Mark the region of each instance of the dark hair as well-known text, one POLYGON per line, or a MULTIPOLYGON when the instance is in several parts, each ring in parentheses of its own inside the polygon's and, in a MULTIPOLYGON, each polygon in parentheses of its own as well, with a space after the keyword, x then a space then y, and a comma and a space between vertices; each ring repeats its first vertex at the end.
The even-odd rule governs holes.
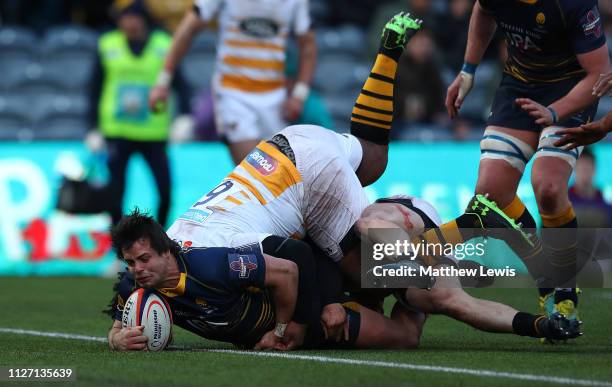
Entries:
POLYGON ((123 250, 128 249, 138 240, 142 238, 148 239, 152 248, 159 254, 169 251, 175 256, 179 255, 180 249, 178 244, 169 238, 162 226, 147 213, 141 213, 139 209, 135 208, 129 215, 123 217, 111 230, 112 245, 120 259, 124 260, 123 250))

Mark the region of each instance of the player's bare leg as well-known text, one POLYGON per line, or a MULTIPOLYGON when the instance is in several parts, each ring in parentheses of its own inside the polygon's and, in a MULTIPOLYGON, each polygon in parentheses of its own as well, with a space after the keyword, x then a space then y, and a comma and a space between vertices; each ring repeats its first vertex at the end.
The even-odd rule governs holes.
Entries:
POLYGON ((559 312, 571 319, 577 319, 578 294, 575 279, 579 269, 577 265, 577 220, 571 203, 568 197, 568 181, 573 169, 572 165, 563 158, 553 156, 547 157, 538 155, 533 165, 531 178, 542 222, 542 244, 544 244, 546 277, 552 278, 547 292, 541 290, 540 308, 548 315, 559 312), (552 285, 556 288, 553 293, 552 285))
MULTIPOLYGON (((504 159, 488 158, 481 158, 478 173, 478 178, 475 191, 476 194, 488 194, 490 199, 493 200, 502 208, 511 203, 515 196, 523 171, 516 168, 504 159)), ((538 133, 524 131, 496 126, 488 126, 487 130, 506 134, 523 142, 533 149, 537 149, 538 139, 538 133)), ((484 148, 482 152, 493 152, 497 149, 488 149, 484 148)))
POLYGON ((361 320, 358 338, 355 343, 356 348, 410 349, 418 347, 422 330, 426 317, 423 313, 411 311, 396 304, 390 318, 362 306, 359 311, 361 320))
POLYGON ((228 146, 233 163, 237 165, 239 163, 248 155, 248 153, 256 147, 260 140, 247 140, 243 141, 239 141, 231 143, 228 143, 228 146))
MULTIPOLYGON (((472 297, 462 289, 459 279, 455 277, 437 277, 435 286, 431 290, 417 289, 407 289, 405 295, 408 304, 425 313, 445 315, 470 325, 477 329, 489 332, 504 333, 513 333, 512 322, 518 311, 510 306, 487 300, 472 297)), ((439 265, 435 268, 440 268, 445 265, 439 265)))
POLYGON ((575 338, 580 336, 580 322, 576 320, 571 321, 567 319, 560 313, 556 313, 548 317, 518 311, 507 305, 473 297, 460 288, 459 279, 452 277, 438 277, 434 288, 430 290, 416 289, 407 289, 403 292, 404 302, 418 310, 425 313, 446 315, 480 330, 495 333, 513 333, 518 335, 557 340, 575 338))

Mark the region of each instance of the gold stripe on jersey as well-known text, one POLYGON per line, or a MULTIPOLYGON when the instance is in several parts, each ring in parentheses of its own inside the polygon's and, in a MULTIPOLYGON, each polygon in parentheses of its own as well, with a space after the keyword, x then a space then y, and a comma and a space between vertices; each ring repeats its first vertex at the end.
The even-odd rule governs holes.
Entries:
POLYGON ((243 202, 239 200, 232 196, 227 196, 225 199, 237 205, 242 205, 243 203, 243 202))
POLYGON ((173 288, 165 288, 157 289, 159 292, 168 297, 172 297, 181 296, 185 293, 187 274, 181 272, 180 275, 179 282, 177 286, 173 288))
POLYGON ((273 91, 285 86, 285 79, 254 79, 246 76, 233 74, 223 74, 221 77, 221 86, 227 88, 248 92, 266 92, 273 91))
POLYGON ((284 71, 285 64, 284 61, 278 60, 259 59, 242 57, 236 56, 228 56, 223 57, 222 61, 226 64, 231 66, 240 67, 244 67, 261 70, 269 70, 281 72, 284 71))
POLYGON ((242 190, 238 192, 245 198, 245 199, 250 200, 250 199, 249 195, 244 191, 242 190))
POLYGON ((281 152, 274 146, 264 141, 258 144, 257 148, 264 152, 273 158, 279 163, 275 170, 270 175, 264 175, 257 171, 246 159, 241 162, 240 166, 245 169, 248 173, 262 184, 276 197, 280 196, 286 189, 302 181, 301 177, 294 164, 281 152))
POLYGON ((257 41, 247 41, 232 39, 228 39, 223 42, 229 47, 242 48, 265 49, 284 52, 284 47, 273 43, 257 41))
MULTIPOLYGON (((230 179, 234 180, 238 182, 244 186, 257 198, 259 202, 263 205, 267 204, 267 202, 255 186, 254 186, 245 178, 239 175, 234 172, 233 172, 227 177, 230 179)), ((242 164, 244 161, 240 163, 242 164)))

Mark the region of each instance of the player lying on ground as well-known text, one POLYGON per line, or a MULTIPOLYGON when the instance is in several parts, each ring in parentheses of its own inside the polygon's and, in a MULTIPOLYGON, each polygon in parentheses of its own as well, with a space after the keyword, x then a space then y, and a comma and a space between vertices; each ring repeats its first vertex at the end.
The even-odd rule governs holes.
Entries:
MULTIPOLYGON (((376 180, 385 169, 388 149, 389 130, 392 118, 393 87, 398 59, 408 38, 419 28, 419 23, 399 14, 385 27, 379 53, 371 73, 354 107, 351 126, 353 135, 341 135, 320 127, 304 125, 288 127, 266 142, 262 142, 217 187, 201 198, 170 227, 168 233, 171 238, 191 246, 216 246, 229 248, 262 243, 265 239, 273 235, 288 238, 302 238, 306 235, 347 273, 358 280, 358 268, 343 259, 345 253, 358 244, 351 230, 369 203, 362 187, 376 180)), ((516 228, 515 224, 506 218, 491 204, 479 204, 491 206, 490 216, 480 218, 467 213, 454 221, 441 226, 444 231, 460 233, 460 229, 479 229, 493 233, 496 227, 516 228)))
MULTIPOLYGON (((567 320, 558 313, 549 318, 518 311, 508 305, 472 297, 461 288, 460 280, 455 277, 445 276, 435 278, 435 284, 431 290, 410 288, 396 291, 396 297, 410 309, 428 314, 442 314, 466 323, 480 330, 498 333, 513 333, 518 335, 552 339, 576 338, 579 334, 579 322, 567 320)), ((404 231, 404 236, 393 233, 395 238, 399 237, 414 242, 424 241, 445 245, 449 243, 455 245, 466 241, 464 234, 471 230, 460 229, 461 233, 456 233, 445 226, 439 227, 441 222, 438 213, 433 207, 423 200, 406 196, 400 196, 380 200, 366 208, 356 225, 356 231, 363 237, 367 236, 373 243, 388 241, 376 231, 381 228, 389 235, 389 230, 398 229, 404 231)), ((437 257, 426 257, 420 256, 420 260, 428 261, 435 269, 458 264, 454 260, 437 257)), ((481 216, 479 211, 472 211, 474 204, 483 206, 488 202, 486 198, 477 196, 473 199, 464 215, 481 216)), ((355 264, 359 265, 360 260, 353 258, 359 255, 361 250, 358 246, 347 254, 355 264)), ((388 268, 396 268, 404 265, 413 266, 415 262, 411 261, 383 265, 388 268)), ((502 210, 497 209, 482 217, 503 217, 498 214, 502 210)), ((424 323, 424 318, 417 322, 424 323)), ((374 294, 381 291, 373 290, 374 294)))
POLYGON ((128 272, 121 275, 110 312, 115 320, 108 334, 110 350, 144 350, 147 340, 143 333, 143 327, 121 327, 123 303, 137 287, 152 289, 167 300, 171 310, 174 324, 207 339, 229 342, 246 348, 288 350, 296 347, 313 348, 413 348, 418 345, 422 315, 397 306, 389 318, 349 301, 339 305, 348 316, 341 340, 325 329, 325 322, 330 313, 320 306, 314 258, 311 250, 305 242, 271 236, 260 244, 238 248, 182 248, 169 238, 161 226, 150 217, 136 211, 119 222, 112 232, 113 246, 128 266, 128 272), (278 258, 265 253, 281 251, 288 254, 287 259, 278 258))

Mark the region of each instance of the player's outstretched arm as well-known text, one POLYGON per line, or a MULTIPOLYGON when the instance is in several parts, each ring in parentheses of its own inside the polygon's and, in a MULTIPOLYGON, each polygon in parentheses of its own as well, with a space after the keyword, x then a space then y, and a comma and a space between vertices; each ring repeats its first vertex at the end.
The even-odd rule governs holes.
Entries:
POLYGON ((466 96, 472 88, 476 67, 480 62, 496 30, 496 23, 493 15, 485 11, 481 6, 479 1, 475 1, 469 24, 468 37, 463 68, 455 80, 448 88, 445 103, 448 114, 452 118, 456 117, 461 106, 466 96))
POLYGON ((190 10, 183 18, 176 30, 173 36, 173 40, 165 61, 164 67, 158 78, 157 84, 151 91, 149 97, 149 106, 152 111, 157 111, 161 110, 168 100, 172 78, 172 75, 189 48, 194 37, 204 28, 205 24, 197 14, 195 10, 190 10))
POLYGON ((289 260, 278 258, 264 254, 266 269, 264 286, 271 292, 275 307, 276 325, 275 329, 265 334, 254 349, 259 350, 268 350, 272 349, 281 350, 287 350, 286 346, 283 340, 287 326, 293 317, 297 300, 298 292, 299 271, 297 264, 289 260))
POLYGON ((122 328, 121 321, 115 320, 108 334, 108 338, 109 348, 114 351, 128 351, 132 350, 137 351, 146 349, 148 339, 143 333, 144 326, 128 327, 122 328))
POLYGON ((604 139, 608 133, 612 132, 612 111, 603 118, 597 121, 582 125, 579 127, 567 128, 556 132, 557 135, 563 135, 554 145, 558 147, 565 147, 565 149, 571 149, 592 144, 604 139))
POLYGON ((609 66, 609 62, 607 45, 604 45, 592 51, 582 54, 577 54, 577 59, 581 66, 586 72, 586 76, 579 81, 566 95, 554 102, 548 106, 542 106, 528 99, 522 98, 517 99, 517 103, 534 118, 536 123, 545 126, 553 125, 568 118, 581 111, 596 101, 597 97, 593 95, 593 88, 600 76, 609 66))

